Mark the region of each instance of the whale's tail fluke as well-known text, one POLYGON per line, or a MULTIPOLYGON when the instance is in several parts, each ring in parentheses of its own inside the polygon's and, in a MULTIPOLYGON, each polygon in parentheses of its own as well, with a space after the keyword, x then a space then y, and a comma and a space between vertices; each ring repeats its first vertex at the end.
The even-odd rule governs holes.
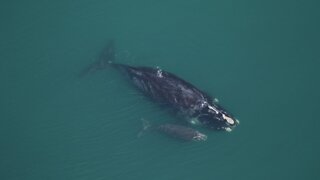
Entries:
POLYGON ((86 67, 79 73, 79 77, 82 77, 88 74, 95 72, 95 71, 104 69, 110 65, 111 64, 112 64, 115 59, 115 45, 114 40, 109 40, 105 47, 99 56, 97 60, 90 64, 86 67))
POLYGON ((137 137, 141 137, 146 131, 150 130, 151 126, 152 127, 150 122, 142 118, 141 117, 142 126, 142 130, 138 133, 137 137))

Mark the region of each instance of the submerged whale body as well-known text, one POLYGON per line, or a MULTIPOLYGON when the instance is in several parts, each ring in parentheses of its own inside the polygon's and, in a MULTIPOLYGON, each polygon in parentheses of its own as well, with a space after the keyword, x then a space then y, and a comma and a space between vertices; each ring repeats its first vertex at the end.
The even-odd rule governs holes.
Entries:
POLYGON ((146 67, 136 67, 123 64, 114 63, 113 61, 115 57, 114 52, 114 43, 110 42, 102 54, 100 59, 84 70, 82 74, 98 69, 101 69, 107 66, 112 66, 126 73, 135 86, 143 92, 149 97, 159 102, 167 104, 169 106, 185 116, 191 123, 202 125, 211 129, 231 131, 239 122, 222 107, 212 100, 212 98, 205 93, 186 81, 171 73, 158 68, 146 67))
POLYGON ((174 137, 174 138, 186 141, 205 141, 207 140, 207 136, 204 134, 196 130, 189 127, 183 126, 184 125, 170 124, 168 123, 155 126, 151 126, 151 124, 147 121, 143 119, 142 120, 143 125, 143 129, 138 135, 138 137, 142 137, 141 136, 145 131, 150 130, 155 130, 162 133, 168 135, 166 136, 174 137))
POLYGON ((157 130, 175 138, 176 138, 187 141, 205 141, 207 140, 207 136, 206 135, 201 133, 198 131, 191 128, 180 125, 172 124, 162 124, 157 127, 157 130))

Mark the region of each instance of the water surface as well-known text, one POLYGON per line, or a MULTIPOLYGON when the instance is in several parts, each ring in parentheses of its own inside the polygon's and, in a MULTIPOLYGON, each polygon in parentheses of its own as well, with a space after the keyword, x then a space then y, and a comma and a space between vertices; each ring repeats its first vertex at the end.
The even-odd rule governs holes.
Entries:
POLYGON ((2 23, 0 33, 0 79, 2 83, 0 90, 0 141, 1 145, 0 178, 9 180, 22 179, 26 180, 47 179, 152 179, 156 180, 185 179, 317 179, 320 160, 318 153, 320 149, 318 128, 319 86, 319 13, 316 1, 225 1, 178 1, 130 0, 110 1, 103 0, 59 1, 16 1, 0 2, 0 18, 2 23), (177 121, 170 113, 150 101, 134 89, 118 71, 108 69, 80 79, 76 75, 85 66, 95 60, 108 39, 115 39, 117 46, 118 62, 134 65, 158 66, 176 74, 219 99, 221 104, 238 117, 242 123, 231 133, 220 133, 198 128, 209 136, 205 143, 183 143, 156 133, 149 133, 138 139, 138 133, 142 127, 140 119, 144 118, 156 123, 177 121))

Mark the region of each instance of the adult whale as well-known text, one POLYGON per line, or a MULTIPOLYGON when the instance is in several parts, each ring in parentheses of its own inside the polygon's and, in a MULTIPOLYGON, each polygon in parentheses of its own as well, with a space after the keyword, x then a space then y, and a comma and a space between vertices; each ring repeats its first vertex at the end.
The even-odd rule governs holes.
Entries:
POLYGON ((98 69, 102 69, 108 66, 114 67, 126 73, 135 86, 143 92, 149 97, 159 102, 164 103, 178 112, 182 114, 193 124, 199 124, 212 129, 230 131, 239 124, 239 121, 236 119, 216 102, 208 95, 191 84, 171 73, 160 69, 161 68, 143 67, 136 67, 118 63, 114 63, 115 53, 114 42, 110 41, 101 55, 99 59, 81 72, 81 76, 98 69))

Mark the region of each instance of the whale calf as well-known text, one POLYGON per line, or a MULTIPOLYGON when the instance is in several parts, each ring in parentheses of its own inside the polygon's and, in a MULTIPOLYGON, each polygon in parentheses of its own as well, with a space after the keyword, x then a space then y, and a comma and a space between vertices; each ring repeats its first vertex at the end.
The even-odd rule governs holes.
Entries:
POLYGON ((192 128, 181 125, 174 124, 168 123, 163 124, 155 126, 155 125, 150 126, 152 125, 147 120, 141 119, 143 124, 143 130, 139 132, 138 137, 142 137, 140 136, 146 131, 151 130, 155 130, 163 134, 165 134, 171 137, 182 140, 187 141, 205 141, 207 140, 207 136, 204 134, 192 128))
POLYGON ((162 132, 170 136, 180 139, 188 141, 205 141, 207 140, 207 136, 204 134, 194 129, 180 125, 172 124, 165 123, 167 124, 158 125, 157 130, 162 132))

